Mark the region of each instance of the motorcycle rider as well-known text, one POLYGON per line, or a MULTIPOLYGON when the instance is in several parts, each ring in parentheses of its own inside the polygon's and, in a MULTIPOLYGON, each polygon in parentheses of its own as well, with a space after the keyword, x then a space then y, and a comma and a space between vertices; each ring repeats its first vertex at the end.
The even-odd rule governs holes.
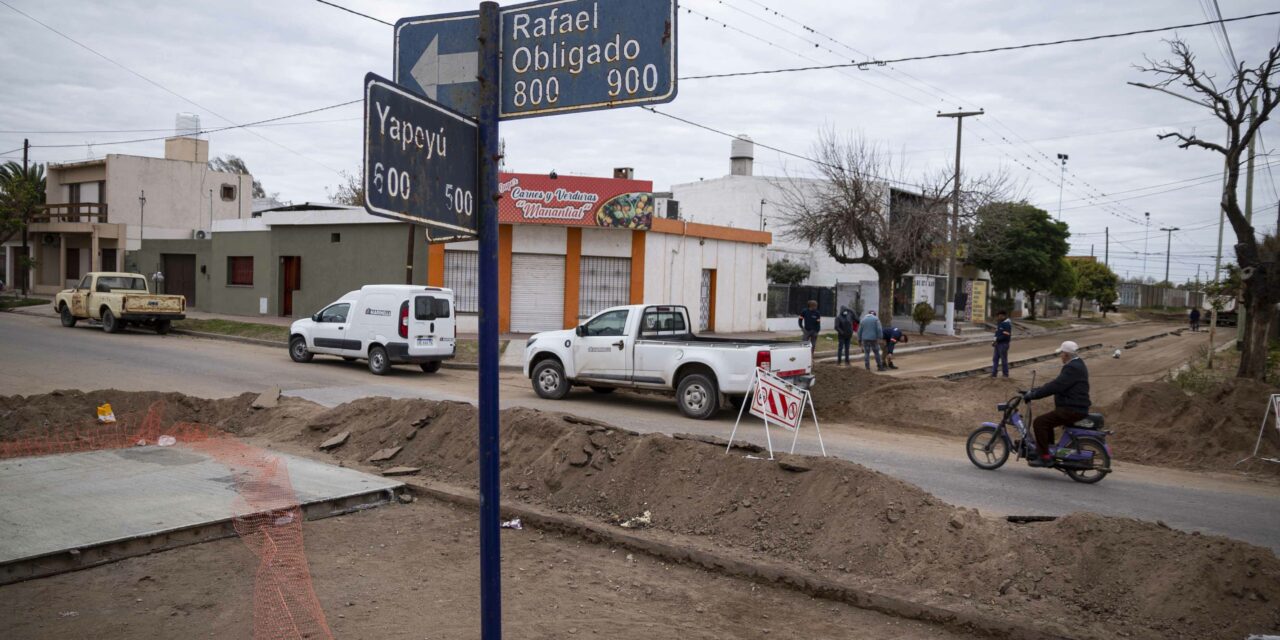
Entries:
POLYGON ((1053 462, 1049 447, 1054 441, 1054 427, 1067 426, 1086 418, 1090 405, 1088 371, 1083 361, 1078 355, 1078 344, 1072 341, 1064 341, 1056 352, 1064 366, 1056 379, 1042 386, 1031 390, 1024 395, 1025 401, 1054 396, 1055 410, 1035 417, 1033 424, 1033 432, 1039 455, 1029 460, 1030 466, 1043 467, 1051 466, 1053 462))

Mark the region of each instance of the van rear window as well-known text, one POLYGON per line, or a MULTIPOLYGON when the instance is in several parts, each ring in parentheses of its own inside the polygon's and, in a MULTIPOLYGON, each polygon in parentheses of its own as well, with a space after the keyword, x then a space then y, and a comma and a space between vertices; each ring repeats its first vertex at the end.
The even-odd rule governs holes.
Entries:
POLYGON ((451 313, 450 304, 448 298, 439 298, 428 296, 419 296, 415 298, 415 319, 422 321, 432 321, 445 318, 449 318, 451 313))
POLYGON ((641 327, 641 337, 675 336, 688 334, 688 331, 683 314, 668 307, 660 307, 655 310, 647 310, 643 317, 641 327))

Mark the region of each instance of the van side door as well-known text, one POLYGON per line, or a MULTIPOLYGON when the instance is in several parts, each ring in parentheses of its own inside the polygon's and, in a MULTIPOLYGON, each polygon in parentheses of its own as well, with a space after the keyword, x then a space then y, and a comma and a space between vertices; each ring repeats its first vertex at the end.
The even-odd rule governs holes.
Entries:
MULTIPOLYGON (((351 306, 350 302, 338 302, 327 307, 317 314, 317 320, 312 329, 313 350, 318 353, 339 354, 353 349, 346 335, 348 318, 351 306)), ((354 349, 359 350, 359 341, 356 341, 354 349)))
POLYGON ((581 326, 581 334, 574 343, 573 352, 577 378, 616 382, 629 382, 631 378, 631 364, 634 340, 628 331, 631 309, 616 309, 599 314, 581 326))

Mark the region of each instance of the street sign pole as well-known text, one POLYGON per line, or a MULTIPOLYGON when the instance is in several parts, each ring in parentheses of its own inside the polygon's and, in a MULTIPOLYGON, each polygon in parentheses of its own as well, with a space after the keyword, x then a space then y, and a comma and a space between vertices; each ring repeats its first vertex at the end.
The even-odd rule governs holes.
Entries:
POLYGON ((493 1, 481 2, 479 14, 479 161, 478 191, 479 209, 478 232, 479 247, 478 284, 479 291, 478 398, 481 596, 481 640, 501 640, 500 527, 499 395, 498 344, 499 322, 498 224, 499 174, 500 39, 501 33, 499 5, 493 1))

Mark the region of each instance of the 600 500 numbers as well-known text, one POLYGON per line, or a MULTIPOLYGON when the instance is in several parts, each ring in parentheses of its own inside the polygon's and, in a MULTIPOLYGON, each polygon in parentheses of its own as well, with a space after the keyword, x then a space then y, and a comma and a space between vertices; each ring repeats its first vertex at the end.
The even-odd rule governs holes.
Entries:
POLYGON ((445 191, 446 206, 456 213, 465 215, 469 217, 473 216, 474 201, 474 197, 472 192, 451 184, 446 184, 445 191))
POLYGON ((372 178, 373 187, 380 194, 385 192, 393 198, 398 197, 405 200, 409 199, 411 186, 410 178, 407 172, 398 170, 393 167, 384 167, 383 163, 377 162, 374 167, 372 178))

